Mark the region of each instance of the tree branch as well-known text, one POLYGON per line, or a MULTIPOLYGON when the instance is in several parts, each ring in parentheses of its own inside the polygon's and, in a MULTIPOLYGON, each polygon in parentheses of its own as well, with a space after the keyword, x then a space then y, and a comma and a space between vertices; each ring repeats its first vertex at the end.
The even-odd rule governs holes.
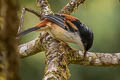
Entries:
POLYGON ((84 3, 85 0, 72 0, 62 9, 61 10, 59 13, 63 13, 68 14, 72 13, 76 8, 78 8, 79 5, 83 3, 84 3))
POLYGON ((2 0, 2 4, 1 3, 0 5, 2 5, 2 8, 0 15, 2 15, 3 19, 3 26, 2 24, 3 28, 0 32, 0 73, 2 72, 4 73, 0 74, 0 80, 19 80, 18 69, 18 59, 19 59, 17 51, 17 42, 15 38, 16 37, 18 22, 17 12, 19 7, 18 2, 18 0, 2 0), (4 76, 4 77, 1 76, 5 75, 4 76))
POLYGON ((3 14, 3 2, 4 1, 0 0, 0 76, 0 80, 6 80, 7 79, 6 75, 7 77, 6 71, 7 73, 7 67, 6 66, 7 60, 6 59, 6 55, 3 51, 4 47, 3 34, 3 28, 2 30, 4 20, 5 19, 1 18, 1 16, 3 16, 2 12, 3 14))
POLYGON ((42 41, 46 46, 45 45, 47 52, 46 50, 45 56, 46 54, 46 58, 44 59, 46 59, 45 74, 43 80, 67 80, 68 79, 70 75, 69 70, 67 64, 68 60, 67 62, 67 56, 65 52, 63 51, 65 51, 63 47, 62 48, 62 44, 60 47, 60 42, 54 39, 49 35, 45 35, 47 36, 43 38, 42 41))
POLYGON ((35 39, 31 41, 26 43, 19 46, 19 53, 22 58, 30 56, 38 53, 39 52, 46 50, 45 49, 43 46, 43 44, 41 42, 42 37, 46 37, 42 35, 46 34, 46 32, 41 32, 43 33, 40 33, 39 37, 38 37, 35 39))
POLYGON ((47 0, 37 0, 38 7, 40 7, 40 11, 41 15, 42 16, 53 13, 50 7, 50 5, 49 5, 47 0))
POLYGON ((120 66, 120 53, 101 53, 87 52, 87 55, 84 61, 83 59, 83 55, 81 51, 75 51, 74 53, 70 53, 69 58, 69 62, 72 64, 77 64, 91 66, 120 66), (73 56, 70 56, 71 55, 73 56))

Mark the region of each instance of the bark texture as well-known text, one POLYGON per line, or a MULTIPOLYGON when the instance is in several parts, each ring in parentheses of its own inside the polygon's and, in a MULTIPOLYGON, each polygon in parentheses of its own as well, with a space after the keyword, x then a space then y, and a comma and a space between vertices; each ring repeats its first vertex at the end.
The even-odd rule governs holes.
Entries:
POLYGON ((0 24, 1 24, 0 27, 1 27, 0 34, 0 73, 3 73, 1 74, 0 75, 0 80, 19 80, 18 71, 18 59, 17 46, 16 35, 18 27, 18 21, 17 12, 19 8, 18 1, 19 0, 0 0, 0 17, 2 17, 2 20, 0 24))

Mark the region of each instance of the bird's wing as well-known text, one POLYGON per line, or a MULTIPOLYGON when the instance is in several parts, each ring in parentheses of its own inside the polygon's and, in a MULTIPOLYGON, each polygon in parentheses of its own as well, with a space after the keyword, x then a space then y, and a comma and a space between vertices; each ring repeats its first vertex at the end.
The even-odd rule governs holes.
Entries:
MULTIPOLYGON (((74 32, 79 29, 70 21, 72 20, 67 19, 66 16, 65 16, 58 14, 48 14, 50 15, 45 15, 44 19, 45 18, 46 18, 52 22, 58 25, 62 28, 66 30, 67 31, 74 32)), ((71 18, 71 17, 70 16, 70 18, 71 18)))
POLYGON ((61 16, 57 14, 48 14, 50 15, 45 15, 44 18, 46 18, 52 22, 58 25, 64 29, 66 28, 66 25, 64 23, 64 17, 61 16))

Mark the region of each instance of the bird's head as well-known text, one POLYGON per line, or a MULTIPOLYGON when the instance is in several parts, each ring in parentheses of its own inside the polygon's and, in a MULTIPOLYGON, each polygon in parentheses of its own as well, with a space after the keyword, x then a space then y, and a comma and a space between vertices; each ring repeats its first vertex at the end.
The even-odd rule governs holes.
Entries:
POLYGON ((83 35, 82 33, 81 37, 84 48, 85 53, 87 51, 92 47, 93 43, 93 32, 92 32, 90 30, 86 31, 83 35))
POLYGON ((93 41, 93 37, 94 39, 93 33, 90 28, 89 28, 84 24, 80 22, 80 21, 76 19, 77 20, 73 20, 72 23, 74 23, 74 26, 75 24, 78 29, 78 32, 80 36, 82 44, 83 49, 83 53, 87 53, 85 52, 87 51, 92 47, 93 41))

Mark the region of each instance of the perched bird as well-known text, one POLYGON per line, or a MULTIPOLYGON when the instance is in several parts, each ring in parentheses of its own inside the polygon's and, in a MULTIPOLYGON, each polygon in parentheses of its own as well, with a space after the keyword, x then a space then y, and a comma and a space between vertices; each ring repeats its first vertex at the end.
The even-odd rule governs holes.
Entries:
POLYGON ((24 31, 19 34, 19 36, 26 34, 30 32, 38 30, 42 31, 46 31, 54 38, 58 40, 62 40, 61 41, 74 43, 79 45, 83 51, 84 55, 84 58, 86 54, 86 50, 87 52, 91 47, 93 43, 93 33, 87 26, 82 23, 76 18, 70 15, 66 14, 48 14, 50 15, 45 15, 40 23, 41 24, 36 25, 35 27, 29 28, 30 29, 24 31))

